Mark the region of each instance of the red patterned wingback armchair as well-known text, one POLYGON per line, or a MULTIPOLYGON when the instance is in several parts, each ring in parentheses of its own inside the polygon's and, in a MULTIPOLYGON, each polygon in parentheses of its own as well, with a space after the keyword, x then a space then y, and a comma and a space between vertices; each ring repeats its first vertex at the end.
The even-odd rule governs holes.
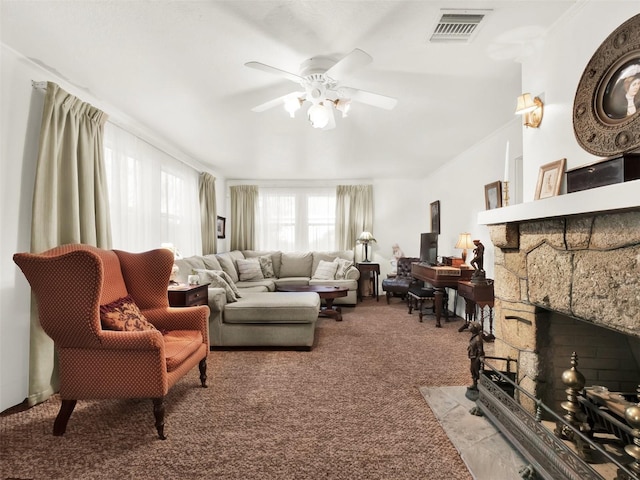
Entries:
MULTIPOLYGON (((171 387, 195 366, 199 365, 201 386, 206 387, 206 359, 208 352, 208 307, 171 308, 168 303, 167 288, 173 263, 173 255, 169 250, 161 249, 140 253, 106 250, 79 244, 70 244, 54 248, 41 254, 18 253, 13 258, 27 278, 37 299, 40 323, 45 332, 53 339, 58 356, 60 385, 61 407, 54 424, 53 435, 63 435, 77 400, 111 398, 152 398, 157 434, 164 440, 164 399, 171 387), (124 298, 135 312, 136 321, 119 330, 106 329, 101 317, 115 305, 120 307, 124 298)), ((118 318, 131 319, 131 309, 118 318)))

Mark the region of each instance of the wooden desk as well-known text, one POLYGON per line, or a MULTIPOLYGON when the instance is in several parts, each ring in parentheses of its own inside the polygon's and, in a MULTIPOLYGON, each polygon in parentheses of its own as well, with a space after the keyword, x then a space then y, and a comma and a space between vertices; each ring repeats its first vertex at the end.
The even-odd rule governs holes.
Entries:
POLYGON ((358 282, 358 289, 357 291, 359 300, 362 301, 363 296, 362 293, 362 283, 365 278, 369 281, 373 280, 372 296, 375 296, 377 302, 379 301, 378 290, 380 267, 379 263, 365 262, 361 262, 356 265, 360 273, 360 278, 358 282))
POLYGON ((413 263, 411 272, 413 277, 426 282, 430 284, 434 287, 435 293, 436 327, 440 328, 441 324, 440 319, 442 315, 444 292, 444 288, 452 288, 457 289, 459 280, 469 280, 474 270, 471 268, 462 268, 446 266, 432 266, 422 263, 413 263))
POLYGON ((484 308, 489 306, 489 334, 483 334, 484 341, 493 341, 495 337, 492 332, 493 326, 494 289, 493 280, 488 280, 486 284, 475 284, 470 281, 461 281, 458 282, 458 292, 465 300, 465 324, 459 330, 460 332, 468 328, 470 322, 476 318, 476 310, 480 308, 480 322, 484 331, 484 308))

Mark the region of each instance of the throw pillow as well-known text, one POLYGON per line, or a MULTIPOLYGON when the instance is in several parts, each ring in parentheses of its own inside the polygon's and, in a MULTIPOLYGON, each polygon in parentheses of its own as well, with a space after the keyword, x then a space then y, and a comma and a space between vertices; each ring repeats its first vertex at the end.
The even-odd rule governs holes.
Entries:
POLYGON ((129 295, 108 304, 100 306, 100 316, 102 328, 107 330, 128 331, 137 331, 156 330, 155 326, 148 321, 141 312, 131 297, 129 295))
POLYGON ((239 276, 240 281, 245 281, 260 280, 264 279, 260 264, 257 258, 248 258, 250 259, 239 260, 241 259, 236 260, 236 264, 238 268, 239 276))
POLYGON ((201 283, 209 283, 211 287, 220 288, 224 289, 227 302, 230 303, 236 302, 238 297, 235 292, 228 281, 224 279, 222 274, 227 275, 225 272, 212 270, 200 269, 193 270, 200 276, 201 283))
POLYGON ((275 274, 272 260, 271 255, 257 256, 264 278, 274 278, 275 274))
POLYGON ((320 280, 334 280, 338 265, 336 262, 328 262, 321 259, 317 268, 312 278, 320 280))
POLYGON ((334 261, 338 265, 337 270, 335 275, 335 279, 345 279, 346 273, 350 267, 354 265, 352 261, 337 257, 336 257, 334 261))

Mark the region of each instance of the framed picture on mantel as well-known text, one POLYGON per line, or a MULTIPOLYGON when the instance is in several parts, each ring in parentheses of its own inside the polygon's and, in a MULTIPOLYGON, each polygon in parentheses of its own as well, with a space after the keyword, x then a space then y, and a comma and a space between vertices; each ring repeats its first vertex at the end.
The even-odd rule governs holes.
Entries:
POLYGON ((497 181, 492 183, 485 185, 485 202, 486 210, 489 210, 502 207, 502 195, 501 182, 497 181))
POLYGON ((434 233, 440 234, 440 201, 435 201, 430 204, 431 222, 431 232, 434 233))

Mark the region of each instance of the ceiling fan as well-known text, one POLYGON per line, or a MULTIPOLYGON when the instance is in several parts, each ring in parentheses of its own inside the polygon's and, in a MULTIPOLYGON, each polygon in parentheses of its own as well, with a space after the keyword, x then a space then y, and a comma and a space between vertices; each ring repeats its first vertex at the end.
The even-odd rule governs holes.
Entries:
POLYGON ((355 70, 368 64, 372 61, 372 57, 361 49, 356 48, 337 62, 328 56, 316 56, 301 63, 299 75, 255 61, 245 63, 245 66, 280 76, 298 84, 302 87, 303 91, 295 91, 252 108, 256 112, 261 112, 282 104, 292 118, 305 102, 312 103, 307 112, 307 117, 314 128, 330 129, 335 127, 334 109, 339 111, 346 117, 353 101, 362 103, 389 110, 393 109, 398 101, 394 98, 342 85, 338 79, 348 75, 355 70))

